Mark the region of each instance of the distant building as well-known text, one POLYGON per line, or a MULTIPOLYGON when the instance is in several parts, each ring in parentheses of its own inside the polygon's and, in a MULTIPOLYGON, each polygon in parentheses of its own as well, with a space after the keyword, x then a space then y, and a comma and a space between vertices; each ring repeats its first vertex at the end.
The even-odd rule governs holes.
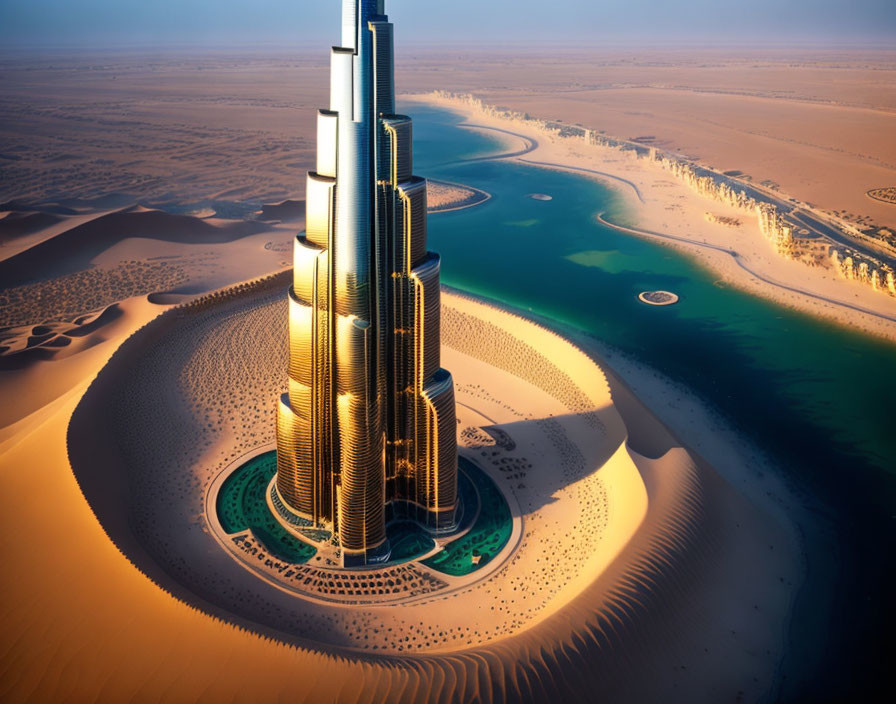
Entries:
POLYGON ((297 521, 332 532, 345 566, 384 562, 390 555, 385 526, 389 516, 410 517, 436 533, 454 529, 458 501, 456 427, 453 379, 440 365, 440 257, 426 249, 427 202, 425 180, 412 175, 412 120, 395 114, 393 75, 393 26, 384 15, 384 0, 343 0, 342 46, 331 50, 331 107, 318 113, 317 170, 308 174, 306 232, 295 242, 294 281, 289 293, 289 392, 280 400, 277 428, 278 467, 275 501, 297 521))

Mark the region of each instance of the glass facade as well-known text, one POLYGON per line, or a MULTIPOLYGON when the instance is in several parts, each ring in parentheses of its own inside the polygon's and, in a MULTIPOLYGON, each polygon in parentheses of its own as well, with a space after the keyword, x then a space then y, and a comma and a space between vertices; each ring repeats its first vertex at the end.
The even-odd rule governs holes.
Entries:
POLYGON ((440 258, 426 249, 426 181, 412 176, 412 125, 409 117, 394 115, 393 33, 381 0, 343 0, 343 46, 332 49, 330 109, 319 111, 317 170, 307 176, 306 232, 295 240, 294 282, 289 292, 290 390, 279 402, 277 437, 278 451, 277 492, 285 507, 302 518, 333 532, 345 565, 365 565, 388 559, 390 550, 386 534, 386 504, 394 502, 401 515, 413 518, 435 533, 453 530, 458 502, 456 427, 453 378, 440 365, 440 258))

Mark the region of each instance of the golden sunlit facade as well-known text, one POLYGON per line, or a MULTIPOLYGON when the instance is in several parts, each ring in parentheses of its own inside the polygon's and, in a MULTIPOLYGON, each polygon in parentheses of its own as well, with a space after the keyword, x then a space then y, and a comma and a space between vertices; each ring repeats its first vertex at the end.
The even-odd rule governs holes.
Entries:
POLYGON ((436 533, 454 529, 458 499, 456 426, 452 375, 440 368, 440 258, 426 249, 426 181, 412 175, 412 130, 410 118, 395 115, 392 26, 384 15, 384 0, 343 0, 342 45, 331 50, 331 107, 318 113, 317 170, 307 175, 306 231, 295 243, 293 284, 289 293, 289 392, 280 399, 277 426, 278 467, 276 490, 284 506, 301 520, 332 532, 345 565, 369 564, 389 559, 386 521, 391 517, 411 518, 436 533))

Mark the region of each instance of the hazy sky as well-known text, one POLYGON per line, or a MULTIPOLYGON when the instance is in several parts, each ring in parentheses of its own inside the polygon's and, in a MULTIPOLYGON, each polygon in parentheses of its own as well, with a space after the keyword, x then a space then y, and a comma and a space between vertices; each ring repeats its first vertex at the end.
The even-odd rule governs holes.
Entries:
MULTIPOLYGON (((713 42, 731 40, 743 42, 834 41, 854 43, 866 39, 878 43, 892 41, 896 47, 896 0, 450 0, 387 0, 387 10, 399 24, 399 40, 404 44, 428 42, 514 43, 528 41, 592 43, 614 41, 627 43, 652 40, 713 42)), ((318 44, 337 42, 340 0, 0 0, 0 46, 66 45, 201 44, 318 44)))

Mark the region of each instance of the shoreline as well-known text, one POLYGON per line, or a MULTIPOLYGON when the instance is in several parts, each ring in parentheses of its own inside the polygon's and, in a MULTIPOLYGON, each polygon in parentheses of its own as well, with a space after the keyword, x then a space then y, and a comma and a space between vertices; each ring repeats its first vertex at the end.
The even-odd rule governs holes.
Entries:
POLYGON ((835 300, 773 280, 747 266, 736 251, 725 249, 716 245, 664 234, 642 230, 636 227, 619 225, 608 220, 604 217, 606 213, 600 212, 595 219, 601 224, 617 231, 648 239, 658 238, 673 242, 683 243, 698 248, 708 249, 730 255, 737 265, 751 276, 771 286, 828 304, 834 305, 849 309, 866 315, 873 316, 896 323, 896 315, 889 315, 869 310, 853 304, 835 300))
POLYGON ((768 485, 757 488, 751 499, 770 508, 777 503, 768 501, 768 490, 774 495, 789 495, 790 500, 799 501, 783 480, 783 472, 777 469, 773 460, 757 445, 739 435, 721 411, 690 389, 587 332, 568 324, 496 299, 443 285, 443 289, 451 293, 476 300, 516 316, 527 319, 569 341, 591 358, 612 380, 626 389, 660 421, 681 446, 701 456, 733 485, 741 486, 761 477, 766 479, 768 485), (743 476, 743 470, 731 466, 731 458, 739 459, 744 467, 753 466, 758 469, 743 476), (696 432, 709 427, 713 432, 696 432), (698 420, 685 420, 693 416, 698 420))
POLYGON ((501 155, 474 160, 513 159, 522 164, 580 174, 612 188, 626 203, 627 217, 646 233, 642 236, 684 252, 701 264, 708 267, 726 283, 779 305, 889 341, 896 341, 896 299, 868 287, 839 279, 831 272, 780 257, 762 235, 753 217, 745 227, 730 228, 719 222, 709 222, 705 216, 708 212, 742 220, 745 214, 734 207, 702 197, 659 168, 652 168, 609 148, 560 137, 521 121, 485 114, 465 103, 428 94, 403 95, 404 100, 420 102, 461 115, 477 128, 494 130, 508 139, 515 137, 535 146, 524 151, 540 156, 537 160, 501 155), (797 280, 803 285, 798 289, 778 281, 797 280), (702 241, 693 239, 696 233, 702 241))

